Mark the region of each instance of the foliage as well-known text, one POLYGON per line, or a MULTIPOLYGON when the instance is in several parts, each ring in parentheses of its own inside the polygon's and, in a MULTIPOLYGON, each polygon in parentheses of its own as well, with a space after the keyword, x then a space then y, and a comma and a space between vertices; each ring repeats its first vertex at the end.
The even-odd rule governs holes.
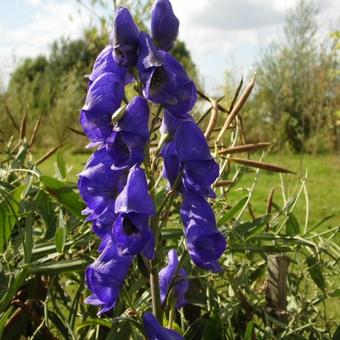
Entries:
MULTIPOLYGON (((298 179, 296 190, 289 195, 282 190, 283 202, 281 207, 275 198, 264 215, 253 216, 254 197, 259 169, 252 175, 242 166, 230 165, 222 180, 233 178, 235 183, 218 187, 218 196, 213 206, 220 226, 229 239, 229 248, 222 260, 225 271, 221 274, 207 274, 198 269, 193 269, 187 257, 182 260, 189 275, 190 289, 186 297, 190 304, 176 315, 174 326, 179 331, 188 322, 192 324, 184 338, 191 339, 249 339, 255 336, 268 339, 287 338, 314 338, 331 339, 336 330, 336 322, 331 314, 335 310, 339 292, 337 285, 339 248, 333 239, 339 227, 319 231, 325 221, 311 225, 306 221, 297 220, 294 213, 296 205, 304 193, 305 183, 303 178, 298 179), (268 254, 284 254, 290 258, 287 319, 273 317, 267 306, 263 284, 266 278, 268 254), (253 176, 251 186, 243 189, 244 196, 239 202, 230 200, 230 194, 240 178, 253 176)), ((133 274, 124 285, 123 295, 113 313, 100 318, 95 315, 96 309, 82 303, 88 294, 83 282, 83 270, 96 254, 96 240, 80 214, 83 207, 73 184, 67 181, 68 166, 64 164, 61 154, 57 156, 57 170, 54 177, 45 176, 38 171, 36 164, 46 157, 41 157, 40 161, 33 162, 26 138, 19 142, 9 141, 2 156, 1 169, 1 214, 1 234, 4 247, 1 256, 1 298, 0 331, 4 339, 17 339, 20 334, 38 339, 54 338, 63 339, 140 339, 137 327, 140 314, 149 304, 151 296, 143 288, 148 286, 147 270, 139 260, 134 265, 133 274)), ((162 233, 167 247, 176 246, 179 251, 185 250, 181 240, 182 233, 178 214, 173 214, 162 233)), ((156 194, 158 201, 164 197, 164 190, 161 186, 156 194)), ((237 133, 230 142, 234 145, 241 137, 237 133)), ((174 208, 179 204, 176 198, 174 208)))

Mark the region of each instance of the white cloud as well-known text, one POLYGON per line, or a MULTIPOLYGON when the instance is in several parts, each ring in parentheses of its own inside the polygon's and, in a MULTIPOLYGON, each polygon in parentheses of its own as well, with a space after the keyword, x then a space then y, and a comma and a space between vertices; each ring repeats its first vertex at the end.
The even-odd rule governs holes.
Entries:
MULTIPOLYGON (((282 32, 286 10, 296 6, 298 0, 208 0, 185 1, 181 0, 171 0, 174 10, 180 21, 180 38, 185 41, 192 54, 194 60, 198 65, 205 78, 208 89, 213 90, 215 85, 222 82, 224 70, 235 65, 241 68, 250 68, 255 60, 260 48, 279 36, 282 32)), ((320 13, 319 20, 322 27, 328 29, 329 23, 340 14, 340 0, 319 0, 320 13)))
MULTIPOLYGON (((4 70, 2 72, 6 74, 5 83, 8 79, 9 73, 15 66, 19 60, 25 57, 31 57, 40 54, 47 54, 49 46, 53 41, 61 37, 74 38, 81 36, 84 28, 89 24, 90 16, 84 16, 75 1, 62 2, 55 0, 44 0, 35 10, 31 20, 16 29, 9 29, 0 24, 0 62, 4 70)), ((40 0, 26 0, 32 5, 38 5, 40 0)))
POLYGON ((26 0, 27 4, 34 6, 38 6, 40 5, 42 1, 40 0, 26 0))

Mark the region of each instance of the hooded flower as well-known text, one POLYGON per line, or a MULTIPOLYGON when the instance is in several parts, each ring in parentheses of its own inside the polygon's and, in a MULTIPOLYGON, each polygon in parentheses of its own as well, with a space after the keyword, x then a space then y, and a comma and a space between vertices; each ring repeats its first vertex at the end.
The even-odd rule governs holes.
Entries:
POLYGON ((140 52, 137 64, 140 78, 144 86, 143 91, 144 96, 149 100, 157 104, 162 104, 169 113, 177 117, 181 117, 192 109, 197 100, 197 92, 194 82, 188 76, 183 67, 171 54, 157 49, 149 35, 142 31, 139 36, 139 46, 140 52))
POLYGON ((118 248, 119 254, 130 255, 134 255, 143 251, 144 255, 149 258, 152 258, 154 254, 154 239, 149 224, 149 216, 154 215, 155 209, 153 202, 149 194, 146 179, 144 172, 141 168, 134 166, 129 172, 127 182, 123 190, 116 199, 115 208, 115 213, 119 215, 114 226, 114 233, 118 248))
POLYGON ((173 46, 178 34, 179 22, 178 18, 174 14, 171 4, 169 0, 157 0, 154 5, 151 14, 151 34, 152 38, 156 41, 161 49, 166 51, 170 50, 173 46))
POLYGON ((164 145, 161 151, 164 166, 163 167, 163 174, 162 172, 163 177, 167 179, 169 182, 171 188, 173 186, 176 179, 180 172, 180 165, 178 160, 176 146, 174 141, 170 141, 164 145))
POLYGON ((120 66, 114 61, 113 56, 113 50, 112 46, 108 45, 102 50, 96 59, 91 73, 89 77, 89 86, 100 76, 104 73, 113 73, 120 77, 123 83, 127 84, 133 80, 133 77, 128 73, 128 69, 120 66))
POLYGON ((176 332, 176 331, 165 328, 161 326, 160 325, 152 313, 148 312, 146 312, 143 316, 143 324, 146 335, 148 340, 180 340, 184 338, 176 332))
POLYGON ((165 110, 162 122, 160 129, 160 132, 163 134, 167 133, 171 135, 169 136, 174 136, 175 133, 177 129, 182 123, 187 121, 194 122, 195 122, 193 118, 189 113, 183 114, 181 118, 177 118, 175 117, 165 110))
POLYGON ((187 303, 184 297, 186 292, 189 287, 188 280, 188 276, 184 269, 180 268, 176 274, 177 267, 179 263, 177 254, 175 250, 170 250, 168 253, 168 265, 159 272, 161 302, 164 303, 167 297, 171 290, 173 291, 173 296, 176 300, 176 309, 179 309, 187 303))
POLYGON ((188 251, 194 263, 199 267, 210 270, 214 272, 218 272, 222 270, 221 266, 217 261, 226 249, 226 241, 222 234, 217 230, 215 217, 210 205, 203 197, 192 193, 186 193, 183 198, 180 214, 184 225, 188 251))
POLYGON ((114 16, 113 29, 110 37, 113 50, 113 56, 118 65, 130 68, 136 64, 138 56, 138 29, 133 20, 132 16, 127 8, 119 7, 115 12, 114 16))
POLYGON ((92 264, 87 267, 85 274, 87 287, 92 293, 85 301, 86 303, 100 306, 101 308, 98 313, 98 315, 110 310, 115 306, 119 296, 120 290, 132 264, 133 256, 119 256, 115 244, 111 238, 107 243, 104 250, 96 260, 92 264))
POLYGON ((82 108, 80 116, 80 122, 87 137, 93 142, 104 142, 110 135, 112 130, 111 115, 120 107, 124 92, 124 86, 120 76, 115 73, 104 72, 93 81, 89 87, 84 107, 82 108))
POLYGON ((178 160, 182 167, 183 175, 183 184, 186 189, 190 191, 196 192, 203 196, 210 197, 216 196, 211 188, 211 186, 217 178, 219 174, 219 167, 211 155, 207 142, 200 128, 193 122, 186 121, 177 128, 175 135, 175 141, 178 160))
POLYGON ((149 138, 148 124, 149 114, 149 108, 147 102, 144 98, 137 96, 127 106, 123 116, 113 128, 113 131, 106 142, 106 149, 111 156, 113 161, 112 169, 118 169, 129 168, 136 164, 143 162, 144 156, 144 150, 145 144, 149 138))
POLYGON ((211 188, 211 186, 219 175, 219 167, 211 155, 207 142, 201 130, 189 116, 180 120, 173 117, 165 119, 165 115, 163 122, 163 129, 173 135, 173 140, 165 144, 161 151, 164 163, 163 176, 168 179, 171 187, 181 171, 183 188, 188 191, 195 192, 205 197, 214 197, 215 193, 211 188))
POLYGON ((111 170, 112 159, 111 158, 104 148, 103 148, 96 151, 91 157, 87 163, 84 170, 79 175, 78 185, 79 191, 88 208, 83 212, 89 215, 87 220, 94 221, 94 230, 98 235, 102 237, 111 230, 114 221, 116 217, 114 210, 116 197, 122 190, 126 181, 126 176, 124 172, 111 170))

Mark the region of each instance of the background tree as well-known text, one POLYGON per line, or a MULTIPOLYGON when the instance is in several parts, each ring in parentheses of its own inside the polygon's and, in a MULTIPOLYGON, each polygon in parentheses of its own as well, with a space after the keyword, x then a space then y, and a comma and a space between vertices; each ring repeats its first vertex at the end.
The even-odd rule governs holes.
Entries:
POLYGON ((335 148, 334 137, 334 119, 332 119, 338 103, 336 98, 339 93, 339 78, 334 71, 338 65, 334 42, 328 37, 321 40, 316 19, 318 11, 313 3, 301 0, 296 7, 287 13, 283 40, 273 43, 265 52, 257 66, 258 72, 258 90, 252 106, 251 116, 258 122, 254 125, 258 127, 269 126, 264 130, 274 133, 270 137, 277 138, 281 150, 287 143, 296 152, 301 152, 307 149, 314 152, 323 151, 329 147, 335 148))

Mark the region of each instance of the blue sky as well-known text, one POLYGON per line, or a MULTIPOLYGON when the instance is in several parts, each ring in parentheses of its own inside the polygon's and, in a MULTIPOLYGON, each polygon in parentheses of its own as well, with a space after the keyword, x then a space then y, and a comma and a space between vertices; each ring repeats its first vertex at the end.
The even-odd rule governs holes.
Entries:
MULTIPOLYGON (((186 42, 199 69, 208 91, 216 93, 218 88, 223 82, 225 69, 231 69, 236 78, 249 73, 264 47, 271 41, 278 38, 282 33, 285 11, 295 5, 299 0, 171 0, 176 14, 180 20, 180 38, 186 42)), ((54 40, 61 37, 75 38, 80 36, 84 28, 91 22, 95 24, 98 19, 74 0, 0 0, 0 77, 3 83, 7 82, 11 71, 23 57, 47 53, 49 44, 54 40)), ((322 31, 325 32, 331 28, 339 27, 340 11, 340 0, 320 0, 316 2, 321 10, 318 19, 322 31)), ((112 10, 112 1, 108 0, 107 14, 112 10)), ((85 4, 91 0, 82 0, 85 4)))

